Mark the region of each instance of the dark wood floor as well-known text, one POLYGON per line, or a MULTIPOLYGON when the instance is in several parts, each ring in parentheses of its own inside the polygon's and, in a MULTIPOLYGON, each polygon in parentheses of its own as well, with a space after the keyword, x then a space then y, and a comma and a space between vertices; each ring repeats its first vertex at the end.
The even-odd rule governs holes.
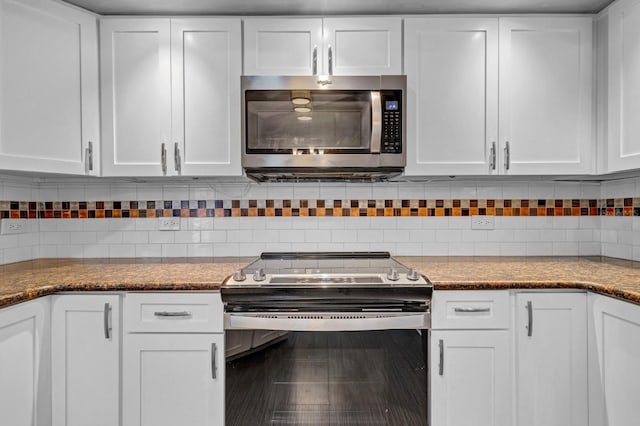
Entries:
POLYGON ((275 425, 366 425, 413 426, 426 425, 427 409, 425 360, 421 336, 414 330, 347 332, 292 332, 286 340, 262 351, 226 364, 226 426, 275 425))

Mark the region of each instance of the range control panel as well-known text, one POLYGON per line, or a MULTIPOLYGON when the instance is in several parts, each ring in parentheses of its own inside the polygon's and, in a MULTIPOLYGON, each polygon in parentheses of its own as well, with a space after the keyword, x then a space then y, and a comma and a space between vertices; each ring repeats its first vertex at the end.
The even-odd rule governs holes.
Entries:
POLYGON ((382 92, 382 130, 381 153, 402 153, 402 103, 401 94, 397 92, 382 92))

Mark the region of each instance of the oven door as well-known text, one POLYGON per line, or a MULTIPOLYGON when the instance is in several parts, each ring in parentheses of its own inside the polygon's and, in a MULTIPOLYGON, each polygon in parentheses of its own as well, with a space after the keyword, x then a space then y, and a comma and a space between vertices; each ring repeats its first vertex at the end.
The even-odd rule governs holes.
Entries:
POLYGON ((427 332, 409 329, 349 332, 289 332, 283 341, 247 356, 228 362, 226 370, 226 426, 261 425, 312 425, 316 426, 349 425, 426 426, 428 422, 427 366, 427 332))

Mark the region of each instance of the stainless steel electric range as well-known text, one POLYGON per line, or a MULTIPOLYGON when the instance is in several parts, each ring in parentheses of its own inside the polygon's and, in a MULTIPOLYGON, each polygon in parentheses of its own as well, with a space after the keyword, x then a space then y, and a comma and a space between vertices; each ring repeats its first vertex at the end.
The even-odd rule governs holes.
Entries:
POLYGON ((280 336, 276 345, 261 346, 247 355, 226 362, 226 426, 311 424, 315 426, 357 424, 397 426, 426 426, 428 422, 428 340, 432 287, 428 279, 398 262, 386 252, 341 252, 337 253, 265 253, 229 278, 222 286, 221 293, 225 308, 225 326, 228 337, 239 333, 280 336))
POLYGON ((257 259, 237 272, 222 285, 221 294, 225 307, 225 329, 248 329, 322 331, 344 331, 398 329, 428 329, 430 325, 430 305, 432 286, 428 279, 412 269, 407 268, 386 252, 329 252, 281 253, 264 253, 257 259))

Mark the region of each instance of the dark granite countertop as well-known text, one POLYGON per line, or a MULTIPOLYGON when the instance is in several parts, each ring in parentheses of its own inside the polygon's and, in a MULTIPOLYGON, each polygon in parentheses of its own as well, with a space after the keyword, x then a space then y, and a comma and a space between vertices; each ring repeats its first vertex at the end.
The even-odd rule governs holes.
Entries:
MULTIPOLYGON (((216 290, 227 276, 250 261, 250 257, 228 258, 162 258, 100 259, 42 259, 4 265, 0 266, 0 307, 63 291, 159 291, 216 290)), ((418 256, 414 257, 397 257, 401 262, 423 273, 432 281, 435 290, 509 289, 520 288, 571 288, 586 289, 640 304, 640 262, 635 262, 603 257, 442 257, 418 256)))

